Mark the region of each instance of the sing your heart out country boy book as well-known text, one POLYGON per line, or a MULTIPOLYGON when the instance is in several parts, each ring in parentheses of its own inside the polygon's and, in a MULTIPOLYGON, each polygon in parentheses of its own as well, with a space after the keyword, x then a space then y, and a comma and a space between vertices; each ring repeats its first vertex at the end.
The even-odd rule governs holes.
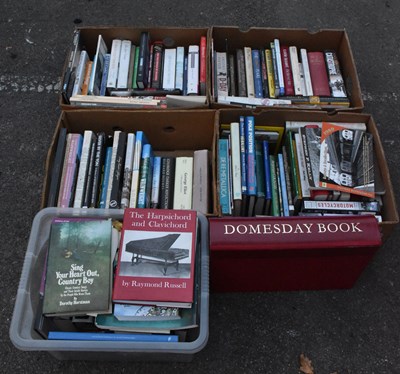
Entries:
POLYGON ((113 302, 190 308, 193 302, 195 258, 197 223, 197 212, 190 210, 183 210, 143 209, 129 208, 124 211, 124 216, 118 260, 113 289, 113 302))
POLYGON ((104 219, 72 218, 54 218, 51 227, 48 254, 43 307, 43 314, 49 316, 77 316, 90 314, 105 313, 111 309, 112 245, 112 220, 104 219))

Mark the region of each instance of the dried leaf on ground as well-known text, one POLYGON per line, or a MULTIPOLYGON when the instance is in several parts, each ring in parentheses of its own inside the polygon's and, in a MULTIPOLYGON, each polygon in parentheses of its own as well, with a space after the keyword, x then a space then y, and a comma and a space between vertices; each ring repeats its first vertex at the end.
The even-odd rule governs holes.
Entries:
POLYGON ((314 371, 311 360, 303 354, 301 354, 299 360, 300 364, 300 368, 299 369, 302 373, 307 374, 315 374, 314 371))

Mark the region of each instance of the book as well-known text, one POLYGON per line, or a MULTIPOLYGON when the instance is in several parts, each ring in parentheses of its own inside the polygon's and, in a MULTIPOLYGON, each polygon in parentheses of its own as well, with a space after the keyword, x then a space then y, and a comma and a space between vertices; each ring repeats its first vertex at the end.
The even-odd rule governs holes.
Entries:
POLYGON ((113 149, 112 146, 107 146, 106 149, 104 165, 104 169, 102 178, 99 204, 99 208, 106 208, 107 194, 108 190, 109 178, 111 166, 112 153, 113 149))
POLYGON ((286 99, 277 99, 265 98, 245 97, 223 96, 218 96, 218 102, 224 104, 228 104, 241 105, 244 107, 268 106, 286 105, 290 105, 293 103, 292 100, 286 99))
POLYGON ((153 45, 152 69, 151 82, 151 87, 157 89, 163 88, 162 87, 162 78, 163 62, 164 46, 162 42, 158 42, 156 41, 153 45))
POLYGON ((150 208, 151 191, 153 170, 153 159, 154 157, 152 147, 150 144, 143 145, 141 160, 139 178, 139 185, 137 203, 137 208, 150 208))
POLYGON ((98 132, 97 135, 96 149, 95 156, 93 176, 93 181, 91 197, 90 203, 90 207, 93 208, 99 207, 101 188, 101 182, 102 174, 104 171, 104 166, 106 150, 106 136, 104 132, 98 132))
POLYGON ((275 48, 275 44, 274 42, 270 42, 270 46, 272 62, 274 78, 275 90, 275 97, 279 97, 281 93, 279 77, 278 70, 278 64, 276 52, 275 48))
POLYGON ((267 66, 266 60, 265 53, 263 49, 260 49, 259 51, 261 67, 261 75, 263 91, 263 97, 269 97, 268 81, 267 66))
POLYGON ((129 202, 132 180, 132 174, 134 154, 135 142, 135 133, 128 133, 127 137, 126 150, 125 158, 124 171, 123 181, 121 195, 121 205, 120 203, 122 209, 129 207, 129 202))
POLYGON ((72 91, 71 96, 74 96, 78 94, 81 94, 84 79, 85 71, 89 57, 88 53, 84 50, 82 50, 80 54, 80 56, 76 71, 75 79, 72 91))
POLYGON ((175 164, 174 190, 173 201, 173 209, 192 209, 193 180, 193 156, 184 157, 186 156, 182 156, 180 157, 176 157, 175 164))
POLYGON ((119 62, 119 66, 117 78, 117 82, 116 89, 127 89, 131 87, 131 82, 128 82, 131 53, 132 44, 130 40, 121 40, 121 48, 119 62))
POLYGON ((224 215, 231 215, 232 211, 230 192, 229 167, 229 143, 228 139, 224 138, 220 138, 218 141, 218 161, 217 166, 219 189, 218 188, 219 196, 219 200, 221 212, 224 215))
POLYGON ((148 79, 147 88, 151 87, 152 83, 152 73, 153 59, 154 47, 154 43, 150 43, 149 49, 150 48, 149 54, 148 67, 148 79))
POLYGON ((187 95, 198 95, 199 91, 199 45, 189 45, 188 50, 187 78, 187 95))
POLYGON ((102 79, 102 75, 104 67, 104 60, 105 56, 108 52, 107 46, 101 34, 98 38, 97 46, 95 55, 93 59, 93 62, 88 89, 88 95, 100 95, 101 83, 102 79))
POLYGON ((253 98, 255 97, 254 76, 253 70, 252 55, 252 51, 251 47, 244 47, 244 54, 246 85, 247 97, 253 98))
POLYGON ((312 96, 314 95, 312 86, 312 82, 310 72, 308 61, 307 52, 307 50, 303 48, 300 49, 301 61, 303 70, 305 89, 305 93, 304 91, 305 96, 312 96))
POLYGON ((121 51, 122 40, 120 39, 113 39, 111 47, 111 54, 110 59, 109 70, 107 78, 107 89, 115 89, 117 86, 117 82, 119 67, 119 63, 121 51))
POLYGON ((263 140, 262 143, 263 162, 265 182, 265 199, 264 214, 269 216, 271 202, 272 198, 272 188, 270 164, 270 157, 269 144, 268 140, 263 140))
MULTIPOLYGON (((88 95, 88 91, 89 87, 91 73, 92 69, 93 61, 88 60, 86 64, 83 81, 81 95, 85 96, 88 95)), ((79 95, 75 95, 74 98, 77 96, 79 95)))
POLYGON ((148 85, 148 69, 150 50, 150 36, 149 32, 142 32, 141 34, 139 47, 139 51, 138 64, 136 82, 139 89, 145 89, 148 85))
POLYGON ((246 78, 245 67, 244 50, 242 49, 237 49, 236 52, 236 59, 237 73, 238 95, 240 97, 247 97, 247 89, 246 78))
POLYGON ((295 94, 294 89, 292 72, 290 60, 289 48, 285 45, 281 45, 281 52, 282 64, 283 74, 285 89, 285 95, 288 96, 294 96, 295 94))
POLYGON ((228 96, 228 76, 227 57, 227 53, 225 52, 215 52, 216 64, 216 78, 217 92, 217 96, 228 96))
POLYGON ((195 211, 189 210, 138 209, 128 208, 124 211, 123 224, 121 234, 121 241, 117 266, 115 274, 112 302, 119 302, 146 305, 151 305, 190 308, 194 300, 194 276, 197 235, 197 216, 195 211))
POLYGON ((117 333, 101 332, 76 332, 54 331, 50 331, 48 337, 49 340, 65 340, 88 341, 111 341, 144 342, 178 342, 178 335, 148 334, 117 333))
POLYGON ((241 160, 240 135, 239 122, 230 122, 230 148, 231 178, 232 191, 233 211, 234 215, 240 215, 241 210, 242 198, 242 185, 241 160))
POLYGON ((210 236, 210 250, 224 250, 245 249, 249 251, 260 249, 264 250, 289 249, 297 250, 308 249, 350 248, 364 248, 379 247, 381 243, 381 237, 377 221, 374 216, 332 216, 328 218, 307 216, 309 217, 262 217, 258 218, 230 217, 210 218, 209 232, 210 236))
POLYGON ((298 175, 299 175, 302 194, 302 198, 310 198, 310 186, 307 173, 307 168, 302 141, 300 133, 295 133, 294 135, 296 154, 298 171, 299 171, 298 175))
POLYGON ((133 208, 137 206, 138 193, 139 189, 140 167, 142 156, 142 150, 144 145, 149 143, 148 142, 147 138, 144 132, 140 130, 136 132, 136 137, 135 141, 133 162, 132 171, 132 179, 131 186, 129 203, 129 207, 133 208))
POLYGON ((299 128, 299 134, 300 134, 302 143, 306 169, 309 186, 310 189, 319 189, 319 170, 320 158, 321 136, 321 129, 317 126, 310 126, 299 128))
POLYGON ((281 187, 282 200, 283 216, 289 216, 289 202, 287 192, 287 184, 285 172, 284 162, 282 153, 278 153, 277 158, 278 161, 279 175, 281 187))
POLYGON ((339 61, 336 52, 333 50, 325 50, 324 52, 325 60, 328 71, 329 84, 331 91, 331 95, 334 97, 347 97, 347 95, 343 78, 340 68, 339 61))
POLYGON ((103 219, 69 218, 54 218, 51 224, 44 296, 43 313, 48 316, 81 315, 101 313, 109 313, 111 304, 111 279, 112 275, 111 268, 111 245, 112 229, 111 220, 103 219))
POLYGON ((58 134, 57 145, 54 158, 53 164, 51 168, 51 172, 50 183, 47 202, 47 207, 52 207, 57 206, 58 192, 59 192, 62 172, 62 168, 64 161, 66 145, 67 132, 66 128, 61 127, 58 134))
POLYGON ((153 210, 159 208, 160 200, 160 196, 161 174, 161 156, 155 156, 153 159, 153 169, 152 180, 151 193, 150 206, 153 210))
POLYGON ((97 139, 98 141, 96 134, 93 133, 93 140, 88 157, 88 163, 87 180, 86 185, 84 191, 82 202, 82 208, 89 208, 91 203, 92 196, 92 192, 94 181, 94 173, 96 158, 96 153, 97 139))
POLYGON ((167 307, 163 307, 143 305, 123 304, 115 303, 114 308, 113 314, 119 321, 158 321, 163 320, 163 321, 180 319, 179 308, 173 307, 174 308, 167 307))
POLYGON ((271 185, 271 200, 270 215, 275 216, 279 216, 280 214, 280 205, 278 187, 278 179, 276 170, 276 156, 271 154, 270 153, 269 161, 270 165, 271 185))
POLYGON ((314 213, 318 212, 323 213, 327 212, 332 213, 344 213, 342 214, 363 212, 368 213, 379 213, 380 209, 379 204, 374 201, 367 202, 359 201, 338 201, 324 200, 320 201, 304 200, 302 207, 302 212, 310 212, 314 213))
POLYGON ((290 65, 291 63, 293 81, 294 93, 294 95, 302 95, 301 85, 300 78, 299 63, 298 58, 297 47, 295 46, 290 46, 289 49, 290 65))
POLYGON ((106 95, 107 85, 108 74, 109 70, 111 55, 110 53, 106 53, 104 56, 104 61, 102 75, 100 87, 100 91, 99 95, 101 96, 105 96, 106 95))
POLYGON ((274 41, 274 47, 276 58, 277 71, 278 75, 279 89, 279 94, 280 96, 284 96, 286 94, 285 89, 285 84, 283 74, 283 69, 281 52, 280 41, 279 39, 275 38, 274 41))
POLYGON ((254 83, 255 97, 258 98, 263 98, 263 85, 262 76, 261 65, 260 54, 258 49, 253 49, 252 52, 252 59, 253 73, 254 83))
POLYGON ((62 208, 71 207, 73 203, 74 199, 75 185, 76 179, 78 172, 80 159, 81 155, 82 145, 82 135, 75 133, 71 133, 67 135, 67 141, 66 152, 64 160, 63 169, 63 174, 61 180, 57 206, 62 208))
POLYGON ((140 48, 139 46, 135 46, 134 61, 134 65, 132 77, 132 88, 134 89, 138 89, 137 79, 139 60, 140 48))
POLYGON ((256 170, 255 147, 255 129, 254 116, 245 116, 245 138, 246 160, 247 173, 246 174, 246 181, 247 189, 246 193, 248 196, 248 210, 247 215, 252 217, 253 213, 257 190, 256 177, 256 170))
POLYGON ((206 69, 207 65, 207 40, 206 36, 201 36, 200 40, 199 57, 199 90, 200 95, 206 95, 206 89, 207 73, 206 69))
POLYGON ((179 90, 183 91, 184 83, 184 74, 185 54, 185 48, 179 45, 176 49, 176 61, 175 82, 175 88, 179 90))
POLYGON ((176 48, 166 48, 165 50, 164 48, 163 67, 162 88, 171 90, 175 88, 175 81, 176 59, 176 48))
POLYGON ((308 52, 307 54, 309 67, 313 90, 313 94, 317 96, 329 96, 331 95, 326 67, 325 60, 323 52, 317 52, 308 52))
POLYGON ((204 214, 208 214, 209 210, 210 200, 210 183, 209 160, 209 151, 205 149, 194 151, 193 158, 193 182, 192 205, 192 209, 200 212, 204 214))
POLYGON ((323 122, 321 132, 320 165, 319 170, 320 180, 320 186, 326 188, 350 193, 371 198, 375 198, 374 177, 373 135, 367 132, 347 128, 329 123, 323 122))
POLYGON ((263 215, 265 212, 266 197, 265 174, 264 162, 263 145, 261 141, 255 141, 255 146, 256 168, 256 180, 257 188, 256 199, 254 207, 254 214, 255 216, 259 215, 263 215))
POLYGON ((271 98, 273 98, 277 97, 277 94, 275 86, 274 69, 272 57, 271 49, 265 49, 265 54, 267 73, 269 96, 271 98))
MULTIPOLYGON (((163 107, 166 107, 165 102, 166 101, 165 97, 144 96, 140 97, 136 96, 129 96, 125 97, 115 96, 100 96, 80 95, 76 95, 70 98, 71 105, 86 107, 100 107, 127 108, 136 108, 155 109, 163 107)), ((119 92, 120 91, 113 91, 112 94, 119 92)))
POLYGON ((160 196, 160 209, 172 209, 173 205, 174 188, 175 166, 175 157, 162 157, 161 164, 160 196))

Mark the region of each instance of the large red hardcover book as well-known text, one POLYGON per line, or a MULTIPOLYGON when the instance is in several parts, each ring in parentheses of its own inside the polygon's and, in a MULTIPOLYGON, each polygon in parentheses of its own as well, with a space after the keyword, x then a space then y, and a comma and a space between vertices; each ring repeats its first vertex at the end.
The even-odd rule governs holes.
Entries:
POLYGON ((376 218, 372 216, 343 216, 317 217, 226 217, 209 219, 210 251, 210 289, 215 292, 234 292, 321 289, 351 288, 365 267, 381 244, 381 236, 376 218))
POLYGON ((193 301, 194 283, 194 275, 197 223, 197 212, 190 210, 175 210, 127 208, 124 213, 117 267, 115 274, 112 300, 116 302, 165 306, 190 307, 193 301))
POLYGON ((327 70, 323 52, 308 52, 307 54, 312 84, 313 92, 314 96, 331 96, 330 90, 327 70))

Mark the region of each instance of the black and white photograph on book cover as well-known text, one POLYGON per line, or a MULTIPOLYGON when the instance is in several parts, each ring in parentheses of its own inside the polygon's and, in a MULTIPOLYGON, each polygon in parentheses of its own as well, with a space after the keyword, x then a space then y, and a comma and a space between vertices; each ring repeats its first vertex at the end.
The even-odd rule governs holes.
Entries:
MULTIPOLYGON (((113 342, 112 346, 129 347, 125 352, 102 349, 112 342, 88 342, 92 351, 79 351, 77 342, 46 341, 29 328, 31 321, 25 320, 23 326, 29 330, 24 337, 33 334, 35 346, 24 351, 11 340, 10 330, 16 297, 21 294, 32 295, 32 301, 24 305, 24 312, 37 308, 39 297, 35 297, 41 279, 36 279, 27 290, 21 290, 20 283, 33 220, 40 208, 47 156, 61 112, 58 96, 64 92, 62 71, 73 44, 74 29, 81 27, 109 29, 115 38, 123 37, 118 32, 125 27, 146 30, 157 27, 200 28, 222 25, 237 27, 244 36, 251 27, 265 28, 302 29, 318 35, 319 30, 346 30, 356 67, 364 104, 362 112, 373 116, 381 141, 373 145, 384 150, 384 155, 377 153, 377 164, 387 163, 388 169, 381 169, 383 185, 378 196, 385 201, 391 193, 400 202, 400 145, 399 64, 399 36, 400 2, 394 0, 376 1, 356 0, 336 3, 331 0, 287 1, 254 1, 250 4, 240 0, 144 2, 135 0, 105 1, 16 1, 4 0, 2 8, 0 27, 0 121, 0 157, 1 215, 0 229, 2 260, 0 264, 1 310, 2 322, 0 326, 1 345, 0 352, 1 371, 5 373, 117 373, 176 374, 272 373, 276 374, 321 373, 393 374, 400 372, 399 331, 400 295, 400 277, 399 256, 400 228, 397 224, 382 249, 378 250, 352 289, 334 289, 321 291, 210 293, 207 343, 197 352, 186 350, 182 353, 180 342, 168 346, 169 352, 164 358, 152 350, 132 352, 132 347, 142 344, 134 342, 113 342), (44 342, 53 349, 36 351, 37 344, 44 342), (63 346, 73 347, 73 351, 64 350, 63 346), (394 189, 388 182, 389 173, 394 189)), ((33 272, 42 274, 43 253, 36 258, 33 272)), ((340 61, 348 96, 352 100, 352 87, 340 61)), ((91 33, 91 56, 95 54, 98 32, 91 33)), ((312 51, 312 45, 303 45, 300 39, 290 44, 312 51)), ((113 109, 115 121, 109 126, 118 128, 117 113, 124 109, 113 109)), ((71 74, 73 83, 79 58, 75 58, 71 74)), ((334 122, 338 111, 331 107, 330 121, 334 122)), ((68 134, 74 129, 76 123, 68 122, 68 134)), ((239 259, 238 267, 246 266, 244 257, 239 259)), ((285 31, 276 36, 282 41, 285 31)), ((105 40, 110 49, 112 39, 105 40)), ((164 343, 156 343, 159 348, 165 347, 164 343)), ((274 40, 262 40, 265 45, 274 40)))

